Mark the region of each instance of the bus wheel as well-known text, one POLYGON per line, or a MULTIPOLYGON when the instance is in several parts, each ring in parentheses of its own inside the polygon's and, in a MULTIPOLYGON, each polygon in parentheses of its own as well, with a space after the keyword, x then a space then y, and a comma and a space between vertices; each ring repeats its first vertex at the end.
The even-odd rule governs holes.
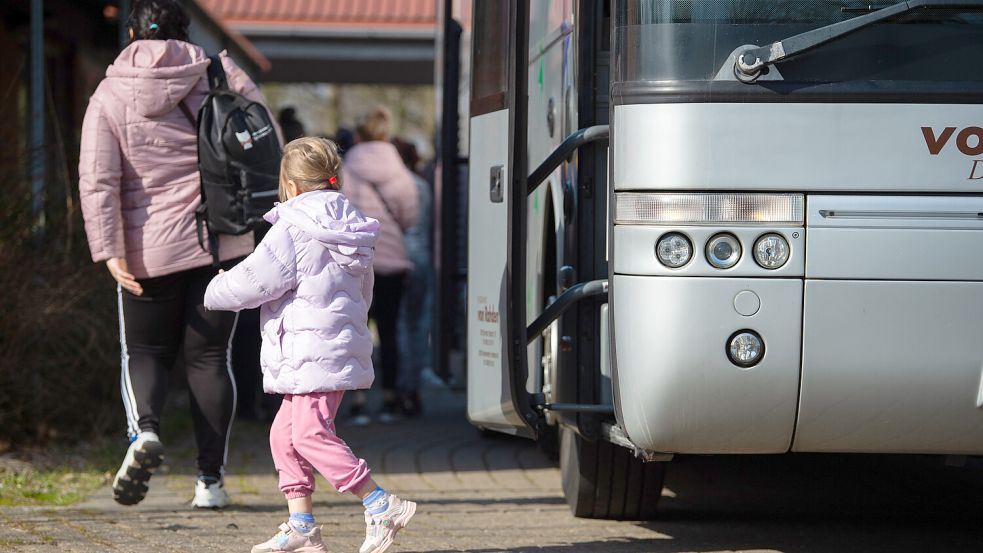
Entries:
POLYGON ((649 520, 655 518, 657 505, 661 495, 666 463, 660 462, 645 463, 635 457, 628 449, 604 441, 588 442, 568 427, 560 427, 560 464, 563 493, 575 517, 621 520, 649 520))

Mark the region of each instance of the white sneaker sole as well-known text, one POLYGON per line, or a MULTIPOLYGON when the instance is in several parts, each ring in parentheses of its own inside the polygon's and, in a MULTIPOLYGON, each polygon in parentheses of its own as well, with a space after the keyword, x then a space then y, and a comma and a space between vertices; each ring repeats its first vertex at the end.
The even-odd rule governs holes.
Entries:
POLYGON ((403 513, 398 517, 394 519, 394 526, 387 532, 383 541, 375 548, 367 553, 384 553, 390 549, 394 543, 397 532, 407 526, 410 520, 415 514, 417 507, 417 503, 410 501, 403 501, 404 509, 403 513))
POLYGON ((114 500, 121 505, 131 506, 139 503, 145 498, 148 491, 148 483, 154 471, 162 464, 164 459, 163 446, 160 441, 146 441, 137 449, 129 449, 119 470, 114 478, 112 486, 114 500))
POLYGON ((225 508, 231 503, 227 493, 223 493, 222 497, 202 498, 196 497, 192 501, 191 506, 195 509, 206 509, 217 510, 225 508))

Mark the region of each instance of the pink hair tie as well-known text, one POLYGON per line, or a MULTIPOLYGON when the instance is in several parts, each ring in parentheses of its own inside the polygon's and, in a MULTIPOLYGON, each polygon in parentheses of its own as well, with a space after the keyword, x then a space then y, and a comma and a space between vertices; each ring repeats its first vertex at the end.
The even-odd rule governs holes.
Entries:
POLYGON ((337 177, 335 176, 331 176, 328 180, 329 184, 334 185, 337 183, 337 177))

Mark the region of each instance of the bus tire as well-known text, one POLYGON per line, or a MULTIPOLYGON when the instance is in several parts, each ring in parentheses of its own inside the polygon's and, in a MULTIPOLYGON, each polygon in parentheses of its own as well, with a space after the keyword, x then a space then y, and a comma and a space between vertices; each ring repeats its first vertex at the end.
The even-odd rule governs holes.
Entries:
POLYGON ((617 520, 650 520, 656 517, 665 473, 665 463, 659 462, 646 463, 635 457, 628 449, 603 441, 589 442, 567 427, 562 427, 560 433, 560 463, 562 487, 567 502, 575 517, 617 520))
POLYGON ((538 450, 554 465, 559 462, 559 431, 557 426, 544 426, 540 431, 537 441, 538 450))

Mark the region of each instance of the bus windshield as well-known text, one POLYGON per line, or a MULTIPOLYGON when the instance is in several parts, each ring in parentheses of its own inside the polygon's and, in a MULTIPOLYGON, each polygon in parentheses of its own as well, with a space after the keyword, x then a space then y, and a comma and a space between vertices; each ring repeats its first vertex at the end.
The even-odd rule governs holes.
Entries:
MULTIPOLYGON (((619 3, 615 16, 616 34, 614 82, 663 81, 712 81, 736 48, 745 45, 763 46, 806 31, 852 18, 895 4, 893 0, 873 4, 868 1, 838 0, 627 0, 619 3)), ((916 10, 871 26, 775 65, 782 81, 794 83, 843 83, 853 81, 903 81, 916 88, 918 82, 983 83, 983 10, 968 8, 935 8, 916 10)))

